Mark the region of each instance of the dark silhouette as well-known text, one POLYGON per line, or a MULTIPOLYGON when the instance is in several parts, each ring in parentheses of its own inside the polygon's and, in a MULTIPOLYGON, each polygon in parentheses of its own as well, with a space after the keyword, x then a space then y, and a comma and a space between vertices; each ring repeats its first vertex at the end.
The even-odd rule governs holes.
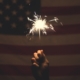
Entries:
POLYGON ((31 68, 33 76, 34 76, 35 80, 49 80, 49 62, 46 57, 44 53, 43 54, 43 50, 38 50, 38 51, 34 53, 32 58, 31 59, 32 64, 31 68))

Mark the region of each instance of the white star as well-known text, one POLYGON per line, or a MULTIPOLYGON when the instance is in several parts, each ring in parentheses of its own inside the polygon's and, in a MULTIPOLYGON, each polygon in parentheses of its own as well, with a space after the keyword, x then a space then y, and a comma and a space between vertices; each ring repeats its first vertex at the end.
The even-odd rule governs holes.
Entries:
POLYGON ((0 27, 1 29, 2 25, 0 22, 0 27))
POLYGON ((3 3, 3 0, 0 0, 0 3, 3 3))
POLYGON ((16 24, 14 23, 10 25, 13 27, 11 28, 16 28, 16 24))
POLYGON ((25 6, 21 5, 20 4, 19 9, 23 9, 23 7, 25 6))
POLYGON ((15 15, 18 13, 16 11, 12 11, 12 14, 15 15))
POLYGON ((21 21, 23 21, 23 17, 20 16, 19 19, 21 21))
POLYGON ((31 0, 26 0, 26 3, 30 5, 31 0))
POLYGON ((3 13, 0 9, 0 15, 4 14, 3 13))
POLYGON ((30 11, 26 11, 26 15, 28 16, 32 13, 30 11))
POLYGON ((17 3, 17 0, 12 0, 12 3, 17 3))
POLYGON ((5 6, 6 9, 10 9, 10 6, 8 5, 5 6))
POLYGON ((7 21, 11 20, 10 19, 9 16, 6 16, 5 19, 7 21))

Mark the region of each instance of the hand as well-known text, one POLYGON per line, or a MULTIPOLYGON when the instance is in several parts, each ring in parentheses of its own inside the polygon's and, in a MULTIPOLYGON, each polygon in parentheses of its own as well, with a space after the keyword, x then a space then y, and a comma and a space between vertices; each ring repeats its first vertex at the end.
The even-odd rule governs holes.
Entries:
POLYGON ((49 62, 46 57, 44 53, 43 54, 43 50, 38 50, 38 51, 34 53, 32 58, 31 59, 32 64, 31 68, 32 72, 33 75, 36 80, 49 80, 49 62))

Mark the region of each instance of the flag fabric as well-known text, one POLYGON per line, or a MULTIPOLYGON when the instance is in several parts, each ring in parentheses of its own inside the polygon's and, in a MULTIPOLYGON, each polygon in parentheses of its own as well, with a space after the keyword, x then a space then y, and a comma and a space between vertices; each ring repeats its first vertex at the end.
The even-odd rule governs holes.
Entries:
POLYGON ((32 75, 30 67, 31 65, 31 58, 33 55, 33 53, 39 49, 43 49, 50 63, 50 80, 80 80, 80 9, 80 1, 78 0, 41 0, 41 2, 38 0, 0 0, 0 80, 35 80, 33 76, 32 75), (31 39, 33 40, 29 40, 26 36, 29 30, 28 27, 30 28, 31 22, 30 24, 27 20, 27 16, 31 17, 31 19, 35 10, 38 13, 36 14, 40 14, 43 16, 48 15, 47 20, 53 19, 54 17, 58 17, 60 22, 64 23, 63 24, 63 26, 59 24, 52 23, 55 29, 55 32, 50 32, 46 35, 45 36, 41 36, 41 39, 38 38, 38 36, 33 36, 35 37, 31 39), (26 24, 26 28, 25 26, 26 24), (24 33, 25 32, 27 33, 24 33))
POLYGON ((38 1, 36 0, 31 0, 33 1, 29 0, 0 0, 0 33, 7 34, 18 34, 16 35, 20 34, 18 35, 22 34, 20 35, 27 34, 29 31, 28 27, 29 29, 31 27, 31 23, 28 21, 27 17, 33 18, 33 15, 35 11, 38 15, 39 14, 40 8, 40 4, 39 0, 38 1))

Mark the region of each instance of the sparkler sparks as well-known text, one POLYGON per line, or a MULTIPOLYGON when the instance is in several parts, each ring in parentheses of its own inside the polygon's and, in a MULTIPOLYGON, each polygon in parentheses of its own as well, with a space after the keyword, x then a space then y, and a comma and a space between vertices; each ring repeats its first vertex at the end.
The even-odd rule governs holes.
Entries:
POLYGON ((32 26, 32 27, 29 32, 29 34, 35 35, 33 34, 38 33, 39 35, 39 39, 41 35, 41 31, 43 34, 47 34, 47 31, 45 30, 50 29, 54 31, 55 31, 53 26, 51 25, 53 24, 46 24, 52 21, 56 22, 57 24, 59 19, 56 17, 54 17, 54 19, 47 21, 46 17, 48 16, 44 16, 45 18, 44 19, 40 16, 42 15, 37 15, 35 12, 34 17, 34 19, 30 19, 28 16, 27 19, 33 23, 32 26))

